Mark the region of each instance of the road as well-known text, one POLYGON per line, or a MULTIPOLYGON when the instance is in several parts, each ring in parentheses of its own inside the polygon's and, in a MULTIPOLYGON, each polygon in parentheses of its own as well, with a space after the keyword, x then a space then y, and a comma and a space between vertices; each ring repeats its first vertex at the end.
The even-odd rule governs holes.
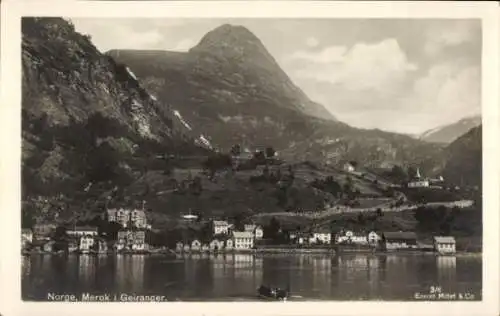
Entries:
POLYGON ((404 205, 392 208, 388 206, 388 202, 383 204, 368 208, 353 208, 345 206, 339 206, 315 212, 297 212, 293 213, 289 212, 283 212, 265 213, 255 214, 254 217, 275 216, 295 216, 306 217, 312 219, 320 219, 337 214, 353 214, 371 212, 375 212, 378 208, 383 212, 399 212, 413 210, 419 207, 419 206, 436 208, 442 206, 449 208, 457 207, 460 208, 466 208, 472 206, 474 202, 471 200, 458 200, 460 201, 444 202, 435 202, 416 205, 404 205))

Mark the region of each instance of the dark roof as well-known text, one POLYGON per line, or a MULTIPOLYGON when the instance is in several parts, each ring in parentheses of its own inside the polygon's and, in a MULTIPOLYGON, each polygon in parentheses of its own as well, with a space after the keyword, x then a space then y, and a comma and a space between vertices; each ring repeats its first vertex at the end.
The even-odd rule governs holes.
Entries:
POLYGON ((415 240, 417 239, 417 235, 413 232, 384 232, 383 235, 385 239, 396 240, 415 240))

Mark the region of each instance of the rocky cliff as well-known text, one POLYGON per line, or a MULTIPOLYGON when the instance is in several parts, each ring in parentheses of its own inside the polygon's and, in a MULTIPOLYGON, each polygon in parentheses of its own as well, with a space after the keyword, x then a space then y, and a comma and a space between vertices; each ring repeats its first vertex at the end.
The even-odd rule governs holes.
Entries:
POLYGON ((89 187, 103 186, 102 191, 118 184, 126 185, 133 180, 144 161, 158 154, 175 153, 195 154, 206 152, 211 144, 202 142, 199 134, 194 134, 171 108, 160 103, 141 84, 130 69, 98 51, 89 38, 76 32, 71 22, 58 18, 22 18, 22 148, 23 198, 27 200, 42 196, 48 198, 79 195, 84 200, 89 187))

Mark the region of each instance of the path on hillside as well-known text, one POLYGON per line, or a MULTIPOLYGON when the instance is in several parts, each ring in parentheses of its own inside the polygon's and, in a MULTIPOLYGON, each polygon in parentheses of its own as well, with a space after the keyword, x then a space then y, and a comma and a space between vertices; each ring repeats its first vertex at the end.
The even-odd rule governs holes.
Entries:
POLYGON ((368 208, 353 208, 345 206, 338 206, 320 211, 314 212, 283 212, 261 213, 253 215, 253 217, 281 216, 300 217, 306 217, 312 219, 321 219, 332 215, 341 214, 353 214, 371 212, 375 212, 378 208, 383 212, 399 212, 417 209, 419 207, 431 207, 436 208, 440 206, 451 208, 455 207, 462 208, 466 208, 472 206, 474 202, 471 200, 458 200, 460 201, 444 202, 432 202, 416 205, 404 205, 397 207, 389 207, 380 205, 368 208))

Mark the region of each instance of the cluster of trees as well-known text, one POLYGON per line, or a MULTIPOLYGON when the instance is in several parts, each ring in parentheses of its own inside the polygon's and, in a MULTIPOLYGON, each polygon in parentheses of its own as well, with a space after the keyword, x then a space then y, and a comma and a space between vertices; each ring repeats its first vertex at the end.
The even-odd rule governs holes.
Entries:
POLYGON ((434 208, 418 207, 414 212, 414 216, 418 223, 419 229, 423 231, 438 232, 444 234, 449 234, 451 230, 454 223, 458 208, 451 209, 441 206, 436 209, 434 208))
POLYGON ((262 174, 257 176, 252 176, 249 181, 252 183, 264 182, 274 184, 280 183, 280 187, 289 187, 292 185, 295 178, 295 173, 292 166, 288 166, 286 173, 283 173, 279 167, 275 171, 271 171, 268 165, 265 165, 262 170, 262 174))
MULTIPOLYGON (((275 157, 276 153, 275 149, 273 147, 269 146, 267 147, 266 147, 264 151, 260 150, 256 151, 253 156, 254 158, 258 160, 262 159, 271 158, 275 157)), ((233 156, 237 156, 241 155, 242 151, 241 146, 240 144, 236 144, 232 146, 230 150, 230 154, 233 156)))
POLYGON ((203 162, 203 166, 209 173, 211 178, 219 171, 232 168, 233 164, 231 156, 228 154, 218 153, 214 153, 216 154, 211 155, 203 162))
POLYGON ((340 198, 344 196, 348 198, 349 200, 353 200, 360 196, 362 192, 355 188, 351 177, 347 177, 346 181, 342 186, 335 180, 333 176, 328 176, 324 180, 316 179, 310 184, 314 187, 320 190, 330 193, 336 197, 340 198))
POLYGON ((265 239, 271 244, 285 244, 289 242, 289 235, 282 229, 281 224, 275 217, 272 217, 269 223, 263 227, 264 239, 265 239))
POLYGON ((408 168, 402 168, 404 167, 398 165, 394 165, 387 175, 396 182, 402 184, 406 183, 411 180, 414 179, 417 173, 417 169, 413 166, 409 166, 408 168))
POLYGON ((175 192, 178 194, 191 194, 195 196, 200 196, 203 191, 203 187, 202 180, 200 176, 196 176, 192 179, 184 180, 180 182, 177 182, 177 180, 173 179, 175 188, 175 192))

